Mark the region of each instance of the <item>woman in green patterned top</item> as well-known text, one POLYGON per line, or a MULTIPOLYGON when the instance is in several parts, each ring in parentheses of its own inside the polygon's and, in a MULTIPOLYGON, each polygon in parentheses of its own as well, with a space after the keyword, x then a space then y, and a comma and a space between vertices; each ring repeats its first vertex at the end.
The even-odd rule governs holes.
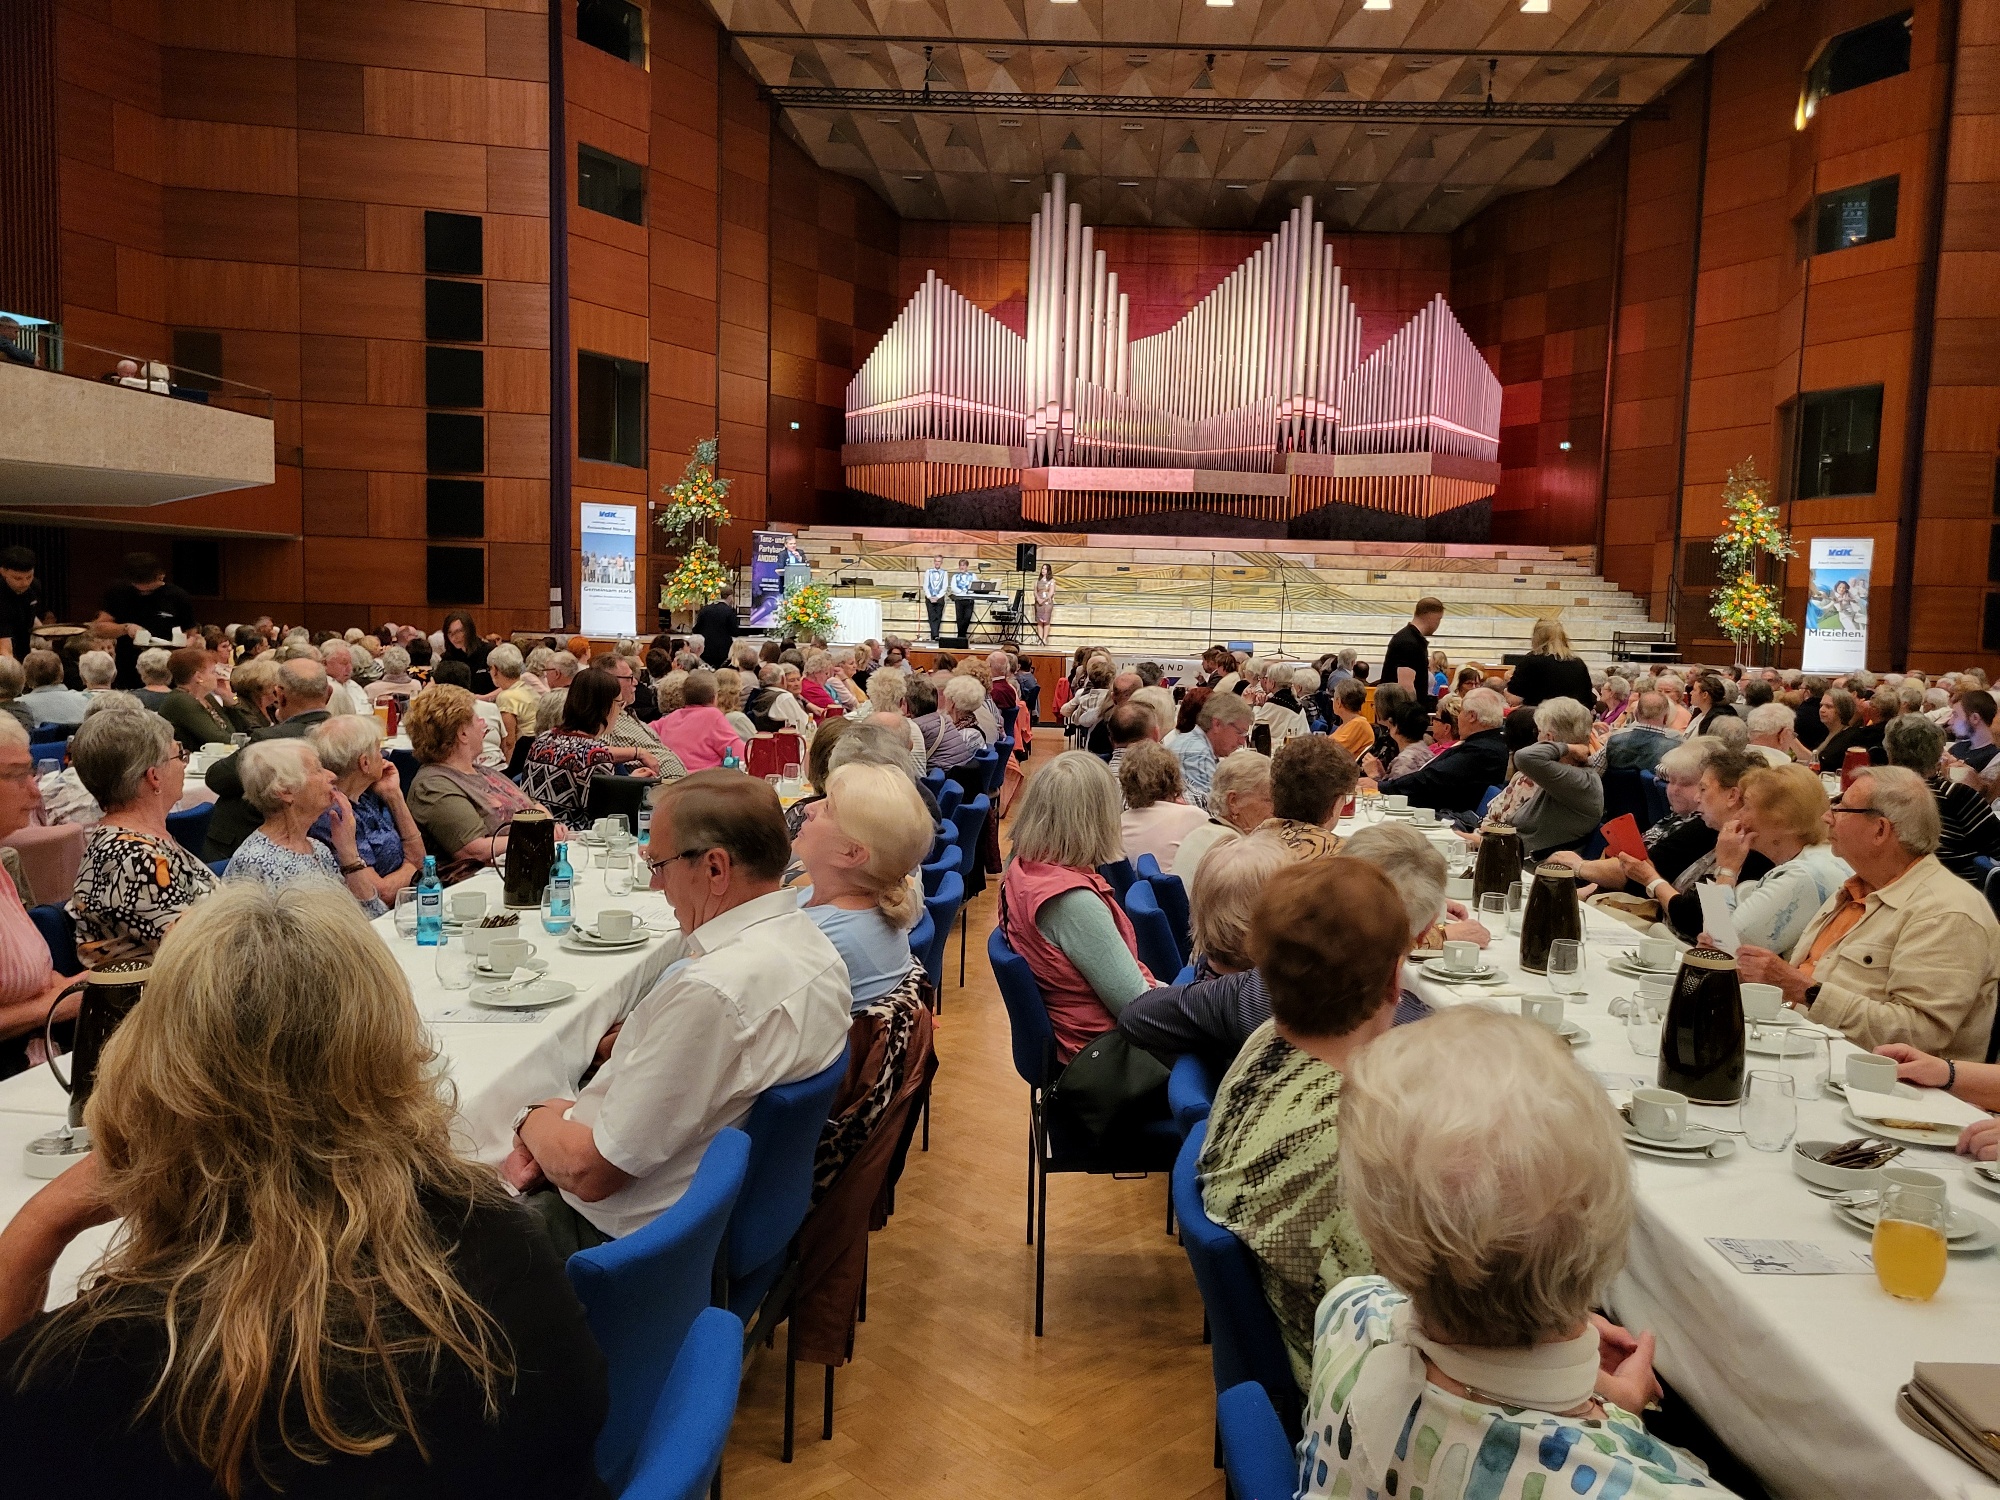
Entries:
POLYGON ((1633 1336, 1589 1312, 1623 1263, 1634 1214, 1628 1164, 1606 1093, 1544 1028, 1481 1006, 1462 1006, 1397 1031, 1368 1048, 1347 1079, 1340 1166, 1352 1214, 1383 1275, 1354 1277, 1335 1286, 1320 1307, 1300 1458, 1300 1500, 1375 1494, 1439 1500, 1659 1500, 1690 1490, 1727 1496, 1693 1457, 1650 1436, 1637 1414, 1658 1397, 1651 1334, 1633 1336))
POLYGON ((1358 860, 1332 857, 1299 862, 1270 876, 1251 918, 1248 947, 1271 1000, 1272 1019, 1251 1033, 1217 1090, 1198 1167, 1206 1213, 1243 1240, 1257 1258, 1265 1296, 1281 1328, 1301 1390, 1309 1378, 1314 1312, 1330 1286, 1374 1267, 1345 1202, 1337 1161, 1342 1077, 1352 1054, 1390 1028, 1400 991, 1401 962, 1410 942, 1410 923, 1397 889, 1377 867, 1358 860))

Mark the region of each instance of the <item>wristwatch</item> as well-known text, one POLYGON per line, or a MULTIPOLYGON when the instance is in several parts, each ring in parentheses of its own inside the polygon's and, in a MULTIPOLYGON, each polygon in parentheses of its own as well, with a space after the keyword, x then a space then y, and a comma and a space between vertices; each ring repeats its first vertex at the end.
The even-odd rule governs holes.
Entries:
POLYGON ((340 872, 344 877, 364 870, 369 867, 365 861, 358 859, 350 864, 344 864, 340 866, 340 872))
POLYGON ((513 1119, 510 1129, 510 1134, 517 1138, 522 1127, 529 1116, 537 1109, 543 1106, 538 1102, 527 1106, 520 1110, 513 1119))
POLYGON ((1821 984, 1815 983, 1807 986, 1800 1002, 1801 1009, 1810 1010, 1822 988, 1821 984))

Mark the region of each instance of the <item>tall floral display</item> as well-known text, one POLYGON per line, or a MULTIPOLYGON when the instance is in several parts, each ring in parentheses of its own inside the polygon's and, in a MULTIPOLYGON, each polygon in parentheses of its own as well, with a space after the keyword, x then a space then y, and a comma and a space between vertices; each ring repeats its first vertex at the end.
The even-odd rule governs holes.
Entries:
POLYGON ((728 590, 730 579, 714 541, 722 525, 732 519, 725 500, 732 481, 715 476, 719 447, 718 439, 712 436, 695 443, 681 479, 663 491, 670 498, 657 523, 671 545, 682 553, 678 566, 661 587, 660 604, 665 608, 697 608, 718 598, 728 590))
POLYGON ((1747 664, 1752 645, 1776 643, 1796 628, 1782 613, 1782 593, 1776 584, 1757 580, 1761 559, 1784 560, 1796 552, 1781 524, 1778 509, 1769 503, 1770 483, 1758 475, 1753 459, 1747 458, 1729 472, 1724 489, 1725 524, 1712 545, 1719 561, 1719 581, 1712 595, 1711 613, 1736 648, 1738 662, 1747 664))

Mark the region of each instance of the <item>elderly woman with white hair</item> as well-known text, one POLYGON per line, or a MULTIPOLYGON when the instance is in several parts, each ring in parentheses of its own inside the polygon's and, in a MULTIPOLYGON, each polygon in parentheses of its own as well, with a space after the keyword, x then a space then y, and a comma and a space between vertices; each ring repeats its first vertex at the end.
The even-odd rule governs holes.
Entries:
POLYGON ((1304 707, 1320 689, 1319 675, 1311 668, 1288 662, 1273 661, 1264 663, 1264 680, 1270 690, 1255 710, 1255 722, 1269 727, 1273 753, 1291 739, 1312 732, 1304 707))
MULTIPOLYGON (((172 690, 171 651, 165 647, 155 646, 139 653, 135 666, 142 685, 132 693, 146 708, 157 712, 172 690)), ((9 691, 4 678, 0 678, 0 693, 11 699, 13 693, 9 691)))
POLYGON ((262 824, 241 842, 223 873, 226 880, 251 880, 274 885, 299 880, 322 880, 346 887, 371 919, 388 909, 376 892, 376 878, 357 851, 353 809, 311 744, 298 737, 255 742, 239 752, 245 800, 265 818, 262 824), (330 816, 330 847, 313 839, 310 831, 323 814, 330 816))
POLYGON ((1144 740, 1126 748, 1115 769, 1125 804, 1120 819, 1124 858, 1134 862, 1147 853, 1164 869, 1171 869, 1185 836, 1208 823, 1208 812, 1185 802, 1179 759, 1155 741, 1144 740))
POLYGON ((908 711, 908 679, 905 671, 885 666, 874 670, 869 676, 867 687, 867 715, 879 714, 895 716, 902 723, 903 731, 916 764, 922 767, 926 762, 924 734, 908 711))
MULTIPOLYGON (((386 904, 415 879, 424 857, 423 837, 408 807, 396 767, 381 753, 383 730, 373 717, 337 716, 315 727, 308 736, 326 770, 333 774, 340 794, 346 798, 353 812, 355 850, 373 878, 374 894, 386 904)), ((313 825, 312 837, 323 844, 332 842, 332 808, 313 825)))
POLYGON ((487 657, 487 669, 495 684, 495 692, 491 701, 501 714, 503 755, 511 757, 515 743, 524 730, 532 734, 541 691, 527 683, 525 661, 518 647, 510 643, 502 643, 492 648, 487 657))
POLYGON ((1604 799, 1602 776, 1590 766, 1592 715, 1582 702, 1568 697, 1551 697, 1538 704, 1533 712, 1537 741, 1515 751, 1514 770, 1537 788, 1512 817, 1526 852, 1532 857, 1577 844, 1594 832, 1603 821, 1604 799))
POLYGON ((1216 761, 1208 792, 1207 821, 1184 834, 1168 871, 1190 887, 1210 850, 1253 832, 1272 816, 1271 758, 1244 747, 1216 761))
POLYGON ((794 840, 793 852, 809 883, 799 891, 800 906, 833 945, 846 965, 854 1012, 863 1010, 904 984, 914 962, 907 936, 924 911, 922 889, 913 876, 934 838, 934 824, 908 775, 892 766, 856 763, 838 766, 828 777, 825 796, 812 804, 794 840))
POLYGON ((1499 1499, 1592 1493, 1606 1474, 1626 1474, 1632 1496, 1659 1496, 1683 1486, 1726 1495, 1694 1458, 1648 1435, 1638 1414, 1661 1393, 1652 1371, 1653 1336, 1633 1336, 1590 1312, 1624 1264, 1634 1216, 1630 1171, 1617 1120, 1602 1089, 1545 1028, 1483 1007, 1465 1005, 1378 1039, 1350 1062, 1341 1101, 1339 1171, 1347 1204, 1379 1274, 1354 1276, 1333 1286, 1318 1309, 1299 1475, 1301 1500, 1397 1491, 1415 1453, 1478 1455, 1483 1494, 1499 1499))

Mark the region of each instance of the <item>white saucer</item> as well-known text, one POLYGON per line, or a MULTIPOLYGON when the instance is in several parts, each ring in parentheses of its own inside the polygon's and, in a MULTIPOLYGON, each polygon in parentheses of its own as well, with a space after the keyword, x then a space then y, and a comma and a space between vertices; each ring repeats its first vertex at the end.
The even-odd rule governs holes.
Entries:
POLYGON ((1746 1015, 1746 1026, 1758 1027, 1789 1028, 1807 1024, 1804 1017, 1787 1007, 1781 1009, 1777 1016, 1769 1018, 1751 1018, 1746 1015))
POLYGON ((1421 967, 1426 976, 1444 983, 1500 984, 1504 982, 1504 977, 1496 965, 1483 964, 1477 969, 1466 971, 1446 969, 1440 960, 1426 961, 1421 967))
POLYGON ((1591 1039, 1591 1033, 1574 1021, 1565 1019, 1557 1031, 1558 1038, 1573 1047, 1587 1044, 1591 1039))
MULTIPOLYGON (((1894 1098, 1915 1099, 1921 1097, 1920 1091, 1906 1082, 1898 1081, 1892 1091, 1894 1098)), ((1834 1075, 1827 1080, 1826 1087, 1835 1094, 1844 1098, 1847 1092, 1844 1076, 1834 1075)))
POLYGON ((592 929, 578 923, 565 936, 588 947, 612 951, 618 951, 643 945, 661 934, 642 925, 636 926, 628 939, 616 941, 598 937, 592 929))
POLYGON ((643 935, 628 943, 612 945, 581 938, 574 928, 560 937, 559 946, 565 952, 603 956, 633 953, 643 948, 651 939, 650 935, 643 935))
POLYGON ((1609 961, 1615 964, 1622 964, 1638 973, 1652 977, 1671 978, 1677 971, 1679 966, 1678 962, 1661 968, 1656 968, 1643 964, 1637 956, 1637 950, 1619 950, 1609 961))
POLYGON ((2000 1197, 2000 1167, 1993 1163, 1978 1163, 1967 1167, 1965 1175, 1971 1185, 1980 1191, 1996 1197, 2000 1197), (1993 1170, 1996 1175, 1989 1175, 1983 1168, 1993 1170))
POLYGON ((1623 1123, 1620 1128, 1627 1143, 1651 1148, 1660 1151, 1683 1155, 1705 1153, 1715 1141, 1732 1139, 1724 1133, 1698 1123, 1689 1123, 1679 1137, 1671 1141, 1661 1140, 1646 1136, 1630 1123, 1623 1123))
MULTIPOLYGON (((487 956, 482 956, 475 964, 475 974, 484 977, 510 978, 514 970, 503 971, 489 967, 487 956)), ((548 960, 535 956, 530 956, 515 966, 516 970, 524 968, 533 970, 538 973, 545 973, 548 968, 548 960)))
MULTIPOLYGON (((1963 1254, 1983 1253, 2000 1243, 2000 1228, 1984 1217, 1953 1207, 1951 1226, 1956 1227, 1968 1220, 1972 1227, 1971 1232, 1954 1236, 1947 1230, 1947 1248, 1950 1253, 1963 1254)), ((1837 1198, 1828 1200, 1836 1219, 1849 1227, 1872 1237, 1874 1226, 1872 1204, 1866 1211, 1850 1208, 1837 1198)))
MULTIPOLYGON (((1878 1217, 1879 1192, 1867 1189, 1855 1189, 1830 1199, 1836 1208, 1873 1229, 1878 1217)), ((1979 1216, 1953 1205, 1945 1232, 1949 1242, 1972 1239, 1986 1222, 1979 1216)))
POLYGON ((1620 977, 1637 980, 1672 980, 1677 971, 1663 971, 1644 969, 1625 963, 1617 957, 1606 960, 1606 966, 1609 971, 1620 977))
POLYGON ((1934 1131, 1917 1131, 1888 1126, 1878 1121, 1869 1121, 1858 1116, 1849 1108, 1842 1108, 1842 1120, 1865 1134, 1903 1143, 1947 1149, 1953 1148, 1964 1127, 1960 1126, 1943 1126, 1934 1131))
POLYGON ((489 1008, 526 1010, 544 1008, 573 998, 577 993, 575 985, 559 980, 540 978, 522 987, 501 992, 502 986, 492 985, 475 988, 472 994, 473 1003, 489 1008))
POLYGON ((1717 1137, 1706 1151, 1692 1151, 1664 1148, 1654 1143, 1636 1141, 1628 1136, 1625 1141, 1628 1150, 1659 1160, 1690 1163, 1707 1162, 1724 1159, 1734 1154, 1735 1142, 1727 1137, 1717 1137))

